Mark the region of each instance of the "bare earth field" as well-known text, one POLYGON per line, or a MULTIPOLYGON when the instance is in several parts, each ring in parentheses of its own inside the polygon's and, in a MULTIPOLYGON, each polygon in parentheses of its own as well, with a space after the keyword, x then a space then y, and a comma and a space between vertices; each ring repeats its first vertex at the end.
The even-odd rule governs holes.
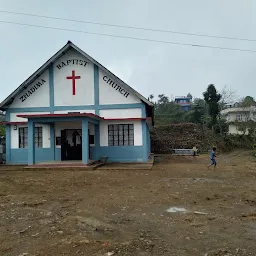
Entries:
POLYGON ((207 170, 208 156, 201 156, 196 159, 185 157, 169 157, 163 162, 156 163, 151 171, 139 170, 105 170, 99 169, 95 171, 67 170, 52 171, 46 170, 38 171, 9 168, 0 167, 0 256, 48 255, 59 256, 68 255, 109 256, 113 255, 146 256, 156 255, 177 256, 233 256, 256 255, 256 160, 245 152, 219 156, 218 160, 219 168, 215 171, 207 170), (166 212, 171 207, 184 207, 187 212, 166 212))

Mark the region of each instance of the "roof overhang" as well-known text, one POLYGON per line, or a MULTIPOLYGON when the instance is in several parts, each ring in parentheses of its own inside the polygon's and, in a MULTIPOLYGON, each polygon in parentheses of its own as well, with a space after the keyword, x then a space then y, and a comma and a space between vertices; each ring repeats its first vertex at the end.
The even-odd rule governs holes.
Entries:
MULTIPOLYGON (((71 118, 80 118, 87 117, 93 119, 105 121, 123 121, 121 120, 128 121, 134 121, 145 120, 149 122, 150 122, 151 118, 133 118, 135 117, 127 118, 107 118, 101 117, 97 115, 90 113, 69 113, 65 114, 18 114, 17 117, 36 120, 40 121, 41 118, 45 119, 50 118, 54 118, 56 122, 57 120, 61 118, 67 118, 67 120, 71 118)), ((7 123, 11 123, 13 122, 9 122, 7 123)))

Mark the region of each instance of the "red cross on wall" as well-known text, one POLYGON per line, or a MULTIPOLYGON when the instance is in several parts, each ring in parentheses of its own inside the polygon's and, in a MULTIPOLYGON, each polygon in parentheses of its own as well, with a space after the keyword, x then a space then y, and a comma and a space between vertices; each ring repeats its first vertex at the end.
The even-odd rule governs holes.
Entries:
POLYGON ((68 79, 72 80, 72 94, 75 95, 76 95, 76 79, 80 79, 82 77, 80 76, 75 76, 75 72, 73 69, 72 74, 72 76, 67 76, 66 79, 68 79))

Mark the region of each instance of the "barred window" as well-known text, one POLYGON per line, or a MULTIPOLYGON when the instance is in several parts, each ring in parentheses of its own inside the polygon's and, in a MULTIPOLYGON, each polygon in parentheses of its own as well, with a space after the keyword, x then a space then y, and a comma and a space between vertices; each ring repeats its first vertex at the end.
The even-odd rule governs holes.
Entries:
POLYGON ((108 145, 111 146, 133 146, 134 144, 134 125, 132 124, 116 124, 112 125, 108 125, 108 145))
POLYGON ((21 127, 23 128, 19 128, 19 148, 26 148, 28 145, 28 128, 26 127, 21 127))
POLYGON ((236 121, 242 121, 243 119, 243 115, 241 114, 236 114, 236 121))
MULTIPOLYGON (((28 146, 28 128, 26 127, 21 127, 23 128, 19 128, 19 148, 27 148, 28 146)), ((42 127, 35 127, 35 133, 34 138, 35 142, 35 146, 39 148, 42 148, 42 127)))
POLYGON ((35 127, 35 147, 42 148, 42 127, 35 127))

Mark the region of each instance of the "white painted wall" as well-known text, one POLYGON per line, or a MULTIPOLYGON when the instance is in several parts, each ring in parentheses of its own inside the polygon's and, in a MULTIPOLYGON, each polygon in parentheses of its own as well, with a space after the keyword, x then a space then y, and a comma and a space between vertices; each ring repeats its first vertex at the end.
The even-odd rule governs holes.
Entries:
POLYGON ((50 114, 50 112, 22 112, 20 113, 10 113, 10 121, 13 122, 27 122, 27 118, 16 117, 18 116, 16 115, 30 115, 45 114, 50 114))
MULTIPOLYGON (((81 122, 56 122, 55 125, 55 138, 61 136, 61 130, 68 129, 82 129, 82 125, 81 122)), ((61 148, 61 146, 60 145, 56 145, 56 148, 61 148)), ((56 139, 55 142, 56 144, 56 139)))
POLYGON ((11 108, 17 108, 36 107, 49 107, 49 72, 47 69, 47 71, 43 73, 40 77, 31 84, 18 95, 15 98, 13 102, 10 107, 11 108), (20 99, 23 95, 34 87, 37 83, 41 81, 41 79, 45 79, 45 83, 43 84, 30 95, 22 102, 22 99, 20 99))
POLYGON ((126 121, 102 121, 104 122, 100 122, 100 146, 108 146, 108 125, 111 124, 134 124, 134 146, 142 146, 142 125, 141 121, 130 121, 132 122, 126 121))
POLYGON ((108 109, 100 110, 100 116, 106 118, 141 118, 142 116, 142 112, 140 108, 136 108, 134 109, 108 109))
POLYGON ((69 112, 75 112, 80 113, 78 112, 83 113, 90 113, 95 114, 95 110, 66 110, 62 111, 54 111, 54 114, 67 114, 69 112))
MULTIPOLYGON (((124 104, 141 103, 141 100, 136 96, 129 92, 129 95, 126 97, 122 94, 125 91, 121 91, 122 93, 119 92, 119 90, 116 90, 116 88, 114 88, 108 83, 103 79, 106 75, 103 71, 99 70, 99 102, 101 105, 108 104, 124 104)), ((111 79, 111 80, 123 88, 121 85, 122 84, 117 83, 115 79, 113 79, 109 76, 107 77, 111 79)))
POLYGON ((88 61, 84 57, 74 50, 70 50, 64 55, 54 63, 54 98, 55 106, 65 106, 88 105, 94 105, 94 71, 93 64, 88 61), (72 70, 74 70, 76 76, 81 76, 81 78, 76 80, 76 95, 72 95, 72 80, 68 80, 66 77, 72 75, 72 70), (60 70, 57 66, 61 64, 62 62, 66 63, 66 60, 76 59, 87 62, 86 66, 73 64, 71 61, 68 66, 63 66, 60 70))
MULTIPOLYGON (((42 127, 42 132, 43 140, 42 147, 45 148, 50 148, 50 126, 45 124, 36 124, 35 127, 42 127)), ((17 125, 17 130, 14 130, 14 126, 12 124, 11 127, 11 149, 15 149, 19 148, 19 128, 23 127, 27 127, 27 125, 17 125)))
MULTIPOLYGON (((229 133, 232 134, 237 134, 241 135, 244 133, 241 131, 239 131, 237 126, 233 124, 230 124, 229 127, 229 133)), ((248 135, 249 133, 249 129, 247 129, 245 133, 245 135, 248 135)))

